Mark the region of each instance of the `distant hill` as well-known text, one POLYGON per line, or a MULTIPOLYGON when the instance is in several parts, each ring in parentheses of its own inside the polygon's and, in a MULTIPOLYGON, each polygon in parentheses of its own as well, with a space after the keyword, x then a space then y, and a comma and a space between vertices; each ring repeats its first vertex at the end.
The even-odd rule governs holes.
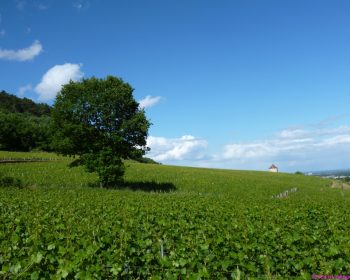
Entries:
POLYGON ((145 157, 141 156, 143 157, 132 159, 140 163, 151 164, 156 164, 160 165, 162 163, 157 162, 154 160, 150 158, 146 157, 145 157))
POLYGON ((350 176, 350 169, 340 169, 338 170, 330 170, 318 171, 314 171, 306 173, 306 174, 311 175, 325 177, 333 177, 346 176, 346 177, 350 176))
POLYGON ((27 98, 20 98, 5 91, 0 91, 0 111, 7 113, 27 113, 38 117, 45 116, 49 116, 50 114, 51 108, 49 105, 41 103, 36 103, 31 100, 27 98))

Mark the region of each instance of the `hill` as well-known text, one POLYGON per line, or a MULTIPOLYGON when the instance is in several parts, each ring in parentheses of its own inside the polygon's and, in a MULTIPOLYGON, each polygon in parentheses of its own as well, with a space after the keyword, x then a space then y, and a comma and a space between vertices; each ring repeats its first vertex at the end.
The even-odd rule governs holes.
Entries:
MULTIPOLYGON (((291 174, 179 167, 128 162, 124 184, 114 189, 100 189, 94 187, 98 176, 86 173, 80 168, 68 169, 69 158, 57 158, 49 162, 0 164, 0 174, 21 179, 23 188, 0 188, 0 254, 1 276, 5 278, 28 278, 125 279, 245 279, 251 277, 274 279, 289 278, 310 279, 313 273, 321 275, 340 275, 350 270, 350 238, 347 232, 350 225, 349 211, 350 194, 348 190, 332 189, 330 180, 311 176, 300 176, 291 174)), ((1 152, 2 158, 22 156, 40 158, 39 154, 12 154, 1 152)), ((43 158, 50 157, 46 153, 43 158)))
POLYGON ((46 104, 38 104, 27 98, 19 98, 4 91, 0 91, 0 150, 25 151, 29 151, 34 149, 38 149, 48 151, 52 150, 51 143, 51 138, 52 134, 51 127, 51 119, 50 115, 51 107, 46 104))
POLYGON ((44 116, 49 116, 50 112, 51 109, 49 105, 41 103, 38 104, 27 98, 20 98, 14 95, 10 94, 5 91, 0 91, 0 111, 7 113, 26 113, 35 116, 39 117, 44 116))
POLYGON ((307 174, 309 175, 325 177, 350 177, 350 169, 340 169, 338 170, 332 170, 316 171, 308 172, 307 174))

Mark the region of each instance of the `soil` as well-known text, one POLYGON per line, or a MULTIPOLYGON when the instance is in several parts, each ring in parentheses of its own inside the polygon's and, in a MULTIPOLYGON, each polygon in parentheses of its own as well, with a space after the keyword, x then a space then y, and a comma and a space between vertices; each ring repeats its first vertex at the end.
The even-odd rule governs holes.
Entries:
POLYGON ((348 189, 350 189, 350 184, 343 182, 335 180, 334 180, 332 184, 331 188, 348 189))

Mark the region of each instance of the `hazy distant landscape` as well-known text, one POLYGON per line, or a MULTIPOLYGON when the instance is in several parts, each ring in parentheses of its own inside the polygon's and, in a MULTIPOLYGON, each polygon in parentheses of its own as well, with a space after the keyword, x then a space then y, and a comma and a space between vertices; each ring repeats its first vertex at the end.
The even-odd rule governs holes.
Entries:
POLYGON ((329 170, 317 171, 305 172, 305 174, 310 175, 317 176, 328 177, 326 176, 337 177, 350 177, 350 169, 340 169, 336 170, 329 170))

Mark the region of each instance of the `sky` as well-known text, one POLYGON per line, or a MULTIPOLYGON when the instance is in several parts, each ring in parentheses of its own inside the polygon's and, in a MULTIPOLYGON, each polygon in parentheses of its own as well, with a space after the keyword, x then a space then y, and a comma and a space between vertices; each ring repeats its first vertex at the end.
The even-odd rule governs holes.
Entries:
POLYGON ((0 89, 16 95, 52 105, 62 85, 70 80, 77 81, 94 76, 100 78, 110 75, 120 77, 134 88, 134 96, 152 123, 147 142, 151 150, 147 156, 165 164, 232 169, 266 170, 273 162, 283 172, 322 170, 350 168, 350 1, 346 0, 219 0, 103 0, 0 0, 0 89))

